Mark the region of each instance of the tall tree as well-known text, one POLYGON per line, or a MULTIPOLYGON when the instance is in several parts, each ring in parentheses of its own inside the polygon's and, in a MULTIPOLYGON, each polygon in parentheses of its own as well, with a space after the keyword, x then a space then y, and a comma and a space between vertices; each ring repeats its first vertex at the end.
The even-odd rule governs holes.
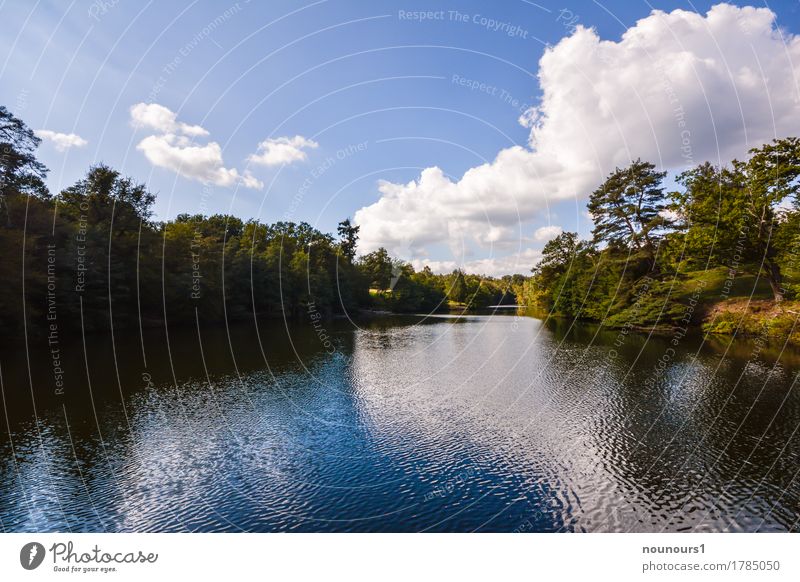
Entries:
POLYGON ((655 268, 656 243, 658 239, 658 231, 666 222, 663 212, 666 208, 666 200, 662 184, 667 172, 658 172, 652 163, 636 160, 628 167, 623 169, 617 168, 598 189, 592 192, 588 208, 596 225, 593 232, 596 242, 605 242, 610 245, 631 248, 644 254, 650 264, 651 268, 655 268))
POLYGON ((360 230, 359 226, 352 225, 350 219, 348 218, 338 224, 337 232, 340 238, 340 242, 339 245, 343 255, 347 258, 349 262, 352 262, 355 257, 358 239, 358 234, 360 230))
POLYGON ((670 209, 677 218, 673 223, 678 241, 674 246, 676 251, 682 253, 684 262, 692 268, 698 269, 723 265, 729 265, 744 225, 744 212, 742 207, 747 197, 741 176, 729 168, 720 168, 706 162, 679 175, 676 180, 684 189, 670 193, 672 201, 670 209))
POLYGON ((47 190, 43 181, 47 173, 47 168, 35 158, 35 152, 41 141, 27 125, 20 119, 11 114, 4 106, 0 106, 0 195, 5 195, 10 189, 23 193, 32 193, 46 196, 47 190))
POLYGON ((22 301, 27 302, 27 315, 35 321, 46 304, 45 285, 49 274, 44 265, 54 266, 48 262, 55 259, 49 246, 55 243, 51 235, 53 221, 52 206, 48 192, 43 180, 47 173, 46 167, 35 158, 35 151, 41 141, 23 121, 13 115, 4 107, 0 106, 0 251, 3 259, 0 263, 0 279, 3 283, 0 287, 0 329, 9 334, 22 328, 22 301))

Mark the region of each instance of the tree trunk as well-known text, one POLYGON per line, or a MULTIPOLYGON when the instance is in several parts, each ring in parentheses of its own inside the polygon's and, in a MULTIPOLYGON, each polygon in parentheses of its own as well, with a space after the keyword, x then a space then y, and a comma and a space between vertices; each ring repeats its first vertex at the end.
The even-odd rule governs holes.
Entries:
POLYGON ((779 265, 771 261, 768 261, 765 266, 767 271, 766 275, 772 291, 773 293, 775 302, 781 302, 784 298, 784 291, 782 285, 782 276, 779 265))

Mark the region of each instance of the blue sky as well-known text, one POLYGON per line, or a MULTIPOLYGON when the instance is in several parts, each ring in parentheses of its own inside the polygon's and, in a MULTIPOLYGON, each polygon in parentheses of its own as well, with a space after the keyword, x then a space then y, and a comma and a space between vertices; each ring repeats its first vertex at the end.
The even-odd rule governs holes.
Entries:
MULTIPOLYGON (((531 129, 520 124, 519 116, 541 99, 543 90, 537 78, 545 44, 556 45, 579 25, 592 27, 599 39, 619 42, 624 32, 657 8, 669 13, 678 8, 705 15, 711 2, 549 2, 505 1, 395 2, 340 0, 309 2, 142 2, 99 0, 92 2, 5 2, 0 7, 5 32, 0 38, 0 102, 36 129, 79 136, 62 144, 46 139, 39 156, 51 169, 49 184, 54 191, 75 182, 92 163, 103 161, 144 182, 157 194, 156 217, 170 218, 181 212, 231 213, 244 218, 305 220, 325 231, 334 231, 337 222, 388 196, 378 181, 399 185, 419 180, 424 168, 437 167, 456 185, 468 169, 492 162, 499 152, 516 145, 529 150, 531 129), (225 166, 264 184, 262 188, 246 187, 241 180, 209 187, 166 164, 152 161, 165 152, 151 150, 152 160, 139 144, 150 135, 157 139, 167 131, 132 125, 131 106, 142 103, 159 105, 176 114, 177 123, 202 126, 208 135, 176 138, 163 147, 186 147, 190 140, 218 143, 225 166), (261 141, 296 136, 319 145, 301 148, 299 157, 282 166, 251 162, 261 141), (413 12, 432 12, 421 22, 413 12)), ((438 236, 439 222, 405 240, 392 231, 395 214, 415 224, 440 207, 424 207, 425 188, 388 194, 406 200, 401 206, 374 207, 358 216, 375 219, 366 245, 385 244, 404 258, 443 269, 459 264, 483 272, 528 271, 547 233, 575 229, 586 235, 592 226, 583 212, 588 178, 573 194, 526 200, 516 214, 491 207, 484 224, 465 210, 463 222, 449 223, 449 236, 438 236), (504 257, 522 257, 510 267, 504 257)), ((768 3, 786 35, 798 32, 798 1, 768 3)), ((774 131, 774 126, 745 131, 748 146, 774 131)), ((732 135, 740 135, 752 121, 731 115, 732 135)), ((559 91, 559 75, 553 74, 549 92, 570 100, 570 90, 559 91)), ((694 88, 675 81, 688 111, 694 88)), ((784 90, 768 87, 764 110, 784 90)), ((727 136, 716 122, 717 142, 727 136)), ((716 110, 713 93, 704 107, 716 110)), ((455 189, 450 203, 458 204, 460 191, 455 189)), ((605 163, 592 175, 608 170, 605 163)))

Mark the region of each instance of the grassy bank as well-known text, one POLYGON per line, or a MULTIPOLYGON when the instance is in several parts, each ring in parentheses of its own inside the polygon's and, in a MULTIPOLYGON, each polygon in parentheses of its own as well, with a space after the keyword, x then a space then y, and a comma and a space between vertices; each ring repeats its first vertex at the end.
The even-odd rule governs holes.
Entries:
POLYGON ((797 324, 800 313, 800 302, 787 300, 775 302, 768 282, 749 274, 739 273, 733 274, 725 267, 713 269, 689 272, 671 278, 667 277, 656 280, 644 278, 622 295, 617 303, 621 308, 616 310, 612 307, 603 325, 613 328, 653 329, 667 331, 677 328, 696 328, 713 335, 734 335, 767 338, 772 341, 787 342, 800 346, 800 328, 797 324))
POLYGON ((800 301, 785 301, 778 303, 771 300, 736 298, 715 304, 711 307, 702 324, 703 332, 719 335, 742 335, 750 337, 762 337, 773 341, 786 342, 794 346, 800 346, 800 327, 797 322, 800 311, 800 301))

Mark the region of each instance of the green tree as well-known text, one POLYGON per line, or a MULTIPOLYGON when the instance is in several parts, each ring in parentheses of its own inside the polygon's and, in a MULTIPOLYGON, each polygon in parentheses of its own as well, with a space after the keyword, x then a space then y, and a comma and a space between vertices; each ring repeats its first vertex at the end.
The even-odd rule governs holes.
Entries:
POLYGON ((577 232, 562 232, 561 234, 547 242, 543 248, 542 253, 542 257, 532 271, 541 277, 544 283, 549 284, 566 272, 575 257, 580 245, 577 232))
POLYGON ((382 247, 377 250, 362 257, 359 262, 359 269, 364 273, 369 285, 373 288, 380 290, 387 290, 391 284, 393 263, 388 251, 382 247))
POLYGON ((730 263, 744 227, 745 213, 742 206, 746 201, 747 195, 742 178, 737 172, 727 168, 719 168, 707 162, 678 175, 677 180, 684 190, 671 193, 672 202, 671 209, 678 218, 674 223, 678 243, 673 246, 684 255, 683 261, 691 268, 705 268, 730 263))
POLYGON ((785 246, 791 237, 781 232, 792 229, 792 220, 781 219, 780 205, 789 200, 797 201, 800 171, 800 139, 788 138, 751 150, 751 157, 745 162, 734 160, 731 168, 719 168, 706 163, 681 174, 678 179, 685 191, 673 193, 673 209, 683 218, 678 225, 681 230, 688 262, 696 264, 700 262, 710 266, 724 265, 735 271, 749 271, 766 279, 769 283, 776 301, 782 300, 784 295, 783 278, 781 267, 782 241, 785 246))
POLYGON ((655 268, 656 244, 658 240, 658 230, 667 224, 663 212, 666 208, 666 198, 661 184, 667 172, 658 172, 653 164, 636 159, 629 167, 622 169, 617 168, 598 189, 591 194, 588 207, 595 224, 594 232, 595 242, 605 242, 611 245, 635 250, 645 256, 651 268, 655 268))
POLYGON ((784 276, 783 289, 792 298, 800 297, 800 210, 796 208, 784 211, 779 217, 780 224, 774 245, 779 249, 776 259, 784 276))
POLYGON ((498 301, 498 289, 489 278, 485 279, 481 276, 471 275, 464 278, 466 279, 468 291, 465 301, 470 308, 484 308, 490 306, 498 301))
POLYGON ((464 274, 460 269, 456 269, 451 274, 448 279, 446 294, 449 300, 458 303, 465 303, 468 297, 468 289, 464 274))
POLYGON ((548 309, 557 309, 565 314, 576 315, 574 307, 580 294, 575 292, 576 278, 581 275, 583 265, 581 260, 589 247, 580 242, 577 232, 564 232, 546 243, 542 251, 542 257, 533 270, 534 278, 527 290, 526 302, 533 304, 538 304, 548 309))
POLYGON ((348 218, 338 224, 337 231, 340 238, 340 242, 339 245, 343 255, 349 262, 353 261, 355 257, 358 239, 358 234, 360 230, 359 226, 352 225, 350 219, 348 218))
POLYGON ((792 138, 778 139, 761 147, 750 150, 751 156, 747 162, 734 161, 734 168, 744 176, 744 181, 749 198, 745 208, 750 215, 750 221, 753 226, 748 233, 750 245, 761 260, 761 272, 769 282, 776 301, 780 301, 784 298, 783 278, 778 257, 780 250, 774 241, 780 238, 777 232, 781 227, 778 210, 779 204, 790 199, 797 203, 797 195, 800 188, 800 139, 792 138))
POLYGON ((149 248, 152 234, 148 222, 155 197, 143 184, 138 184, 105 165, 101 164, 91 168, 85 177, 59 194, 58 199, 61 220, 78 234, 68 241, 67 255, 81 257, 80 266, 72 265, 71 279, 82 298, 88 328, 110 326, 110 317, 114 308, 115 323, 136 318, 139 291, 137 267, 142 240, 142 229, 144 233, 145 249, 149 248))
POLYGON ((43 181, 47 173, 47 168, 35 158, 35 152, 41 141, 25 123, 7 110, 4 106, 0 106, 0 196, 11 190, 21 193, 30 193, 47 196, 47 189, 43 181))

